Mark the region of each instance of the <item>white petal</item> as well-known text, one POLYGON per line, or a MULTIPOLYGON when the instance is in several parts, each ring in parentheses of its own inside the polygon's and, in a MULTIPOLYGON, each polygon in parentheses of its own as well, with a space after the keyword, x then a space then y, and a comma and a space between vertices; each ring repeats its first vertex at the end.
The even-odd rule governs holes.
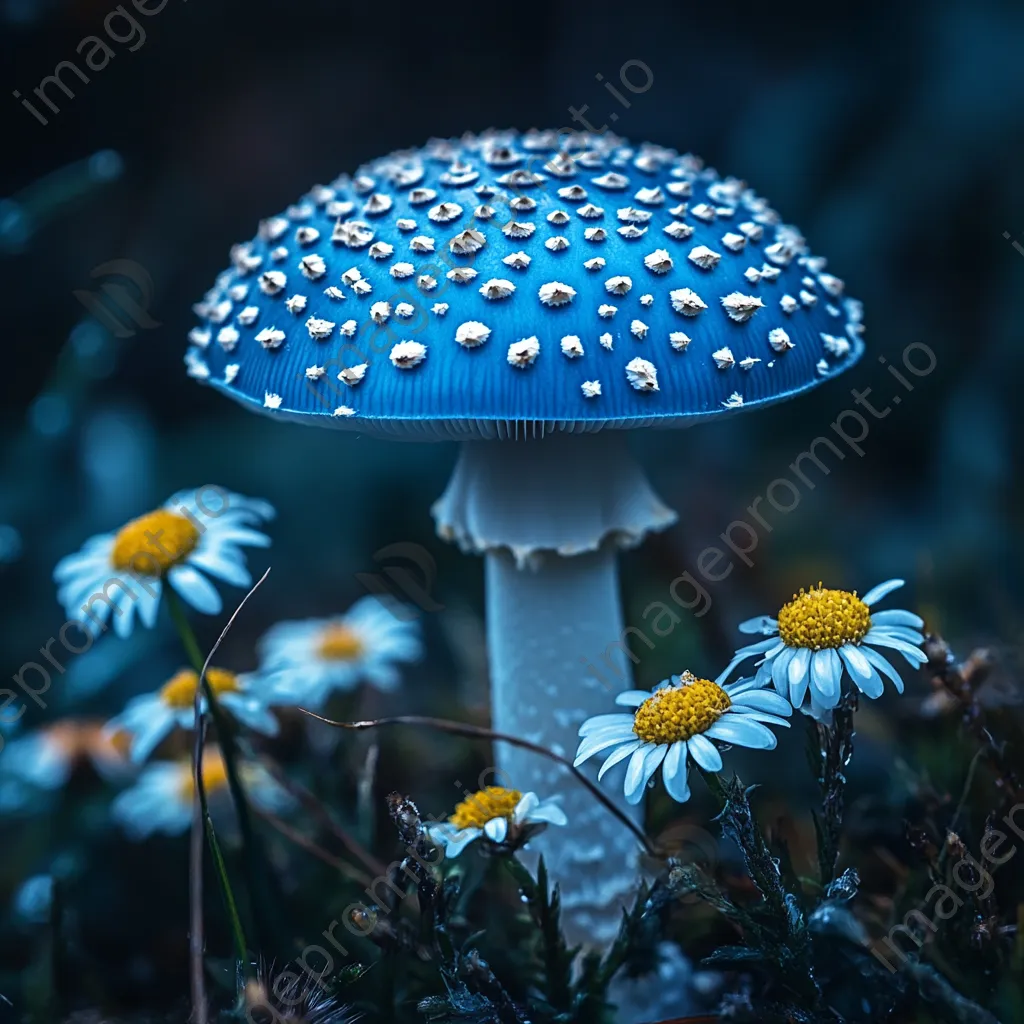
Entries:
POLYGON ((665 758, 662 770, 662 775, 666 790, 671 798, 677 802, 682 803, 688 800, 690 793, 687 776, 687 763, 688 745, 687 741, 680 741, 671 745, 665 758))
POLYGON ((924 625, 924 619, 909 611, 896 609, 898 610, 887 610, 871 614, 871 626, 884 625, 897 625, 906 626, 916 629, 921 629, 924 625))
POLYGON ((842 662, 833 648, 828 648, 815 652, 811 664, 811 700, 827 708, 834 708, 838 703, 841 691, 840 686, 842 670, 842 662))
POLYGON ((887 676, 893 683, 898 693, 904 693, 904 688, 903 681, 896 670, 887 659, 878 652, 866 646, 862 646, 861 651, 870 663, 883 674, 887 676))
POLYGON ((222 601, 217 591, 209 581, 189 565, 180 565, 171 569, 167 575, 168 582, 180 596, 199 612, 212 615, 220 613, 222 606, 222 601))
POLYGON ((810 681, 809 668, 813 651, 807 648, 800 648, 789 662, 787 676, 790 702, 794 707, 798 707, 802 704, 810 681))
POLYGON ((615 699, 616 704, 622 706, 638 707, 652 696, 651 692, 642 690, 630 690, 619 694, 615 699))
POLYGON ((870 630, 861 643, 887 647, 898 650, 915 669, 927 661, 927 656, 916 647, 896 637, 891 637, 886 634, 870 630))
MULTIPOLYGON (((735 667, 754 655, 772 651, 783 646, 777 637, 771 637, 763 641, 738 649, 731 661, 714 682, 721 686, 723 682, 731 673, 735 667)), ((768 653, 768 657, 773 656, 768 653)))
POLYGON ((598 729, 611 725, 625 722, 631 725, 634 719, 634 714, 618 713, 616 714, 606 714, 595 716, 583 722, 578 731, 579 736, 586 736, 598 729))
POLYGON ((884 634, 888 636, 903 640, 915 646, 921 646, 924 642, 924 637, 922 633, 914 629, 907 627, 888 625, 872 626, 871 632, 877 634, 884 634))
POLYGON ((747 692, 731 698, 734 706, 750 708, 773 715, 787 717, 792 714, 793 708, 789 701, 772 691, 761 689, 747 692))
POLYGON ((507 834, 507 820, 503 817, 492 819, 485 823, 484 828, 484 833, 492 842, 499 843, 503 842, 507 834))
POLYGON ((605 761, 598 773, 598 782, 602 779, 605 773, 612 767, 627 757, 631 755, 643 745, 643 740, 636 739, 634 742, 626 744, 613 751, 605 761))
POLYGON ((648 782, 666 755, 668 747, 663 744, 647 744, 632 755, 627 773, 625 784, 625 796, 628 803, 637 805, 642 799, 648 782))
POLYGON ((799 649, 787 647, 784 651, 779 654, 772 663, 772 682, 780 696, 787 697, 789 692, 788 679, 788 671, 790 663, 796 655, 799 649))
POLYGON ((513 812, 513 820, 517 823, 521 823, 529 815, 533 812, 540 802, 534 792, 526 792, 520 799, 513 812))
POLYGON ((773 749, 776 745, 777 741, 773 733, 764 725, 740 715, 726 715, 713 724, 705 733, 707 737, 725 742, 756 749, 773 749))
POLYGON ((636 738, 636 734, 631 731, 627 733, 615 732, 609 736, 600 733, 584 737, 579 746, 573 763, 574 767, 578 767, 596 753, 611 747, 630 742, 636 738))
POLYGON ((696 734, 687 741, 688 751, 693 760, 703 769, 710 772, 719 772, 722 767, 722 759, 717 747, 701 734, 696 734))
POLYGON ((739 624, 738 628, 741 633, 748 634, 754 634, 773 635, 778 633, 778 624, 777 620, 767 615, 762 615, 746 620, 739 624))
POLYGON ((901 579, 894 578, 884 582, 871 589, 860 599, 869 607, 876 603, 890 593, 904 585, 905 581, 901 579))
MULTIPOLYGON (((746 719, 786 728, 790 728, 790 722, 775 715, 741 707, 735 707, 729 712, 746 719)), ((787 702, 788 714, 792 716, 793 708, 787 702)))
POLYGON ((543 822, 559 826, 563 826, 567 824, 567 818, 562 808, 552 801, 549 800, 537 807, 529 816, 529 821, 534 822, 543 822))

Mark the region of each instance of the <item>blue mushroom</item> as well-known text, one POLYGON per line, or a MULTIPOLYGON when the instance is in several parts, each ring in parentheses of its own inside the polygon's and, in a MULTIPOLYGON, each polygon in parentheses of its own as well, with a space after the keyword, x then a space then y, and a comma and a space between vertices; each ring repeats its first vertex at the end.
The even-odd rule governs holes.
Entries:
MULTIPOLYGON (((798 232, 741 180, 721 177, 692 155, 601 134, 507 131, 431 142, 421 149, 398 152, 310 192, 284 213, 261 222, 256 238, 231 249, 231 266, 195 309, 202 322, 189 333, 188 373, 252 408, 275 417, 408 440, 463 442, 453 479, 433 510, 439 534, 487 558, 487 610, 494 727, 572 757, 579 724, 608 705, 608 692, 585 666, 596 650, 618 657, 622 689, 631 687, 615 553, 672 524, 676 515, 657 498, 623 442, 625 428, 683 426, 788 399, 851 367, 863 351, 861 309, 798 232)), ((554 763, 503 744, 497 755, 509 786, 544 797, 561 792, 570 827, 535 840, 561 884, 570 937, 599 945, 611 939, 637 876, 635 840, 554 763)))

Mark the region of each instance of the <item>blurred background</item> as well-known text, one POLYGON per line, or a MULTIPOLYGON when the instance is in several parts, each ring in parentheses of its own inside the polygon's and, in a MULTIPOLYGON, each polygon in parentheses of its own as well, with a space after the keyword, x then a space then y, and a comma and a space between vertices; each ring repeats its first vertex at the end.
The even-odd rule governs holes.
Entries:
MULTIPOLYGON (((867 353, 857 368, 794 403, 682 432, 645 432, 633 441, 658 490, 681 521, 622 560, 627 622, 633 622, 750 504, 866 387, 884 405, 895 393, 905 396, 860 445, 761 535, 754 559, 711 587, 712 609, 641 656, 636 672, 644 686, 686 666, 713 675, 732 651, 739 619, 778 608, 796 588, 817 583, 863 591, 891 575, 908 579, 900 607, 917 607, 960 655, 984 644, 1000 657, 993 701, 1014 707, 1022 700, 1012 678, 1024 639, 1022 504, 1024 329, 1024 8, 1011 0, 863 0, 850 11, 808 2, 630 5, 604 0, 526 8, 353 4, 172 0, 146 18, 127 4, 144 40, 122 18, 102 28, 113 7, 99 0, 0 0, 5 156, 0 169, 0 274, 6 355, 0 379, 0 650, 6 679, 63 624, 50 573, 60 556, 162 502, 174 491, 211 481, 276 506, 272 548, 249 559, 273 574, 228 639, 225 658, 239 671, 254 667, 254 640, 277 620, 339 612, 367 591, 356 575, 381 571, 380 549, 395 543, 420 545, 436 563, 435 609, 421 616, 428 652, 393 701, 407 710, 486 720, 481 564, 434 538, 429 510, 456 458, 454 446, 394 444, 255 417, 186 377, 182 362, 193 306, 228 262, 228 249, 310 188, 387 151, 486 127, 574 127, 570 108, 628 138, 691 151, 764 194, 865 304, 867 353), (49 90, 60 111, 20 104, 63 61, 90 35, 104 36, 113 56, 95 56, 88 83, 65 71, 73 97, 49 90), (908 394, 887 372, 913 341, 929 345, 937 364, 908 394), (606 90, 629 60, 647 64, 654 83, 625 107, 606 90)), ((64 877, 76 946, 105 996, 128 1007, 148 998, 170 1003, 185 990, 185 840, 130 844, 106 820, 107 791, 87 772, 0 828, 0 993, 37 964, 32 926, 9 905, 20 883, 39 872, 64 877)), ((166 620, 124 642, 107 636, 54 681, 49 708, 28 713, 19 732, 61 716, 102 720, 180 667, 174 633, 166 620)), ((931 691, 922 678, 862 711, 855 787, 863 799, 900 783, 891 770, 895 731, 916 718, 903 758, 939 765, 947 759, 924 723, 931 691)), ((399 787, 439 814, 456 798, 448 780, 461 759, 484 765, 487 753, 427 734, 380 736, 378 793, 399 787)), ((798 824, 814 788, 773 770, 764 799, 783 802, 798 824)), ((357 770, 373 743, 361 737, 336 763, 357 770)), ((382 697, 356 695, 347 710, 372 711, 382 697)), ((802 766, 802 739, 795 736, 785 757, 802 766)), ((205 644, 221 629, 214 619, 199 622, 205 644)))

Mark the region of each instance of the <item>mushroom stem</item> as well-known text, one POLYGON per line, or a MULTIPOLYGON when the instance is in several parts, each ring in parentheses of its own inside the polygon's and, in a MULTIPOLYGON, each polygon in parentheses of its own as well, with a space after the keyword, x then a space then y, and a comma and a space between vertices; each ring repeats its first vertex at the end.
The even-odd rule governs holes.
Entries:
MULTIPOLYGON (((458 541, 465 550, 486 553, 487 627, 494 730, 527 739, 568 758, 574 757, 580 723, 593 715, 615 712, 614 696, 631 687, 636 631, 624 629, 616 561, 617 546, 638 544, 649 530, 664 529, 676 516, 657 498, 617 431, 575 435, 561 433, 527 440, 465 443, 450 484, 433 509, 440 536, 458 541)), ((495 754, 502 784, 544 798, 560 794, 569 826, 549 829, 530 843, 529 858, 543 854, 551 876, 560 885, 565 931, 570 942, 601 948, 611 943, 639 878, 637 840, 558 765, 526 750, 503 746, 495 754)), ((628 807, 621 795, 621 766, 605 783, 612 798, 637 822, 642 809, 628 807)))

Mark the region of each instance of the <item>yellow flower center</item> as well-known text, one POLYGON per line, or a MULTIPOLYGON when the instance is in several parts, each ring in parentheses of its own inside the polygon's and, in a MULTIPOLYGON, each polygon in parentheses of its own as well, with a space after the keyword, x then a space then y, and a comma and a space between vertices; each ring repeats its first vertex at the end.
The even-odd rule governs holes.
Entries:
POLYGON ((319 645, 319 655, 326 660, 351 661, 357 659, 363 652, 363 643, 359 636, 347 626, 340 624, 335 624, 327 627, 322 633, 319 645))
POLYGON ((688 672, 681 675, 683 685, 657 691, 636 709, 633 730, 637 737, 648 743, 667 744, 689 739, 695 735, 704 733, 731 705, 731 700, 722 688, 710 680, 697 678, 688 672))
MULTIPOLYGON (((160 697, 164 704, 175 709, 185 709, 193 707, 199 679, 196 672, 190 669, 182 669, 160 689, 160 697)), ((227 670, 211 667, 207 670, 206 677, 216 697, 225 693, 238 692, 240 688, 236 674, 227 670)))
MULTIPOLYGON (((225 764, 218 750, 206 749, 203 756, 202 774, 205 792, 209 795, 227 786, 227 774, 225 764)), ((191 803, 195 795, 195 790, 191 764, 187 762, 181 762, 182 774, 179 792, 183 802, 191 803)))
POLYGON ((858 643, 871 628, 870 609, 853 593, 839 590, 823 589, 820 583, 818 587, 807 591, 803 590, 781 609, 778 615, 780 637, 788 647, 816 650, 839 647, 848 643, 858 643))
POLYGON ((511 822, 513 812, 522 797, 521 791, 495 786, 490 786, 469 796, 457 806, 449 821, 458 829, 473 827, 482 829, 488 821, 498 818, 505 818, 511 822))
POLYGON ((127 523, 116 535, 111 557, 113 568, 120 570, 129 570, 142 575, 162 578, 173 567, 184 562, 198 544, 200 537, 198 529, 185 516, 160 508, 127 523))

